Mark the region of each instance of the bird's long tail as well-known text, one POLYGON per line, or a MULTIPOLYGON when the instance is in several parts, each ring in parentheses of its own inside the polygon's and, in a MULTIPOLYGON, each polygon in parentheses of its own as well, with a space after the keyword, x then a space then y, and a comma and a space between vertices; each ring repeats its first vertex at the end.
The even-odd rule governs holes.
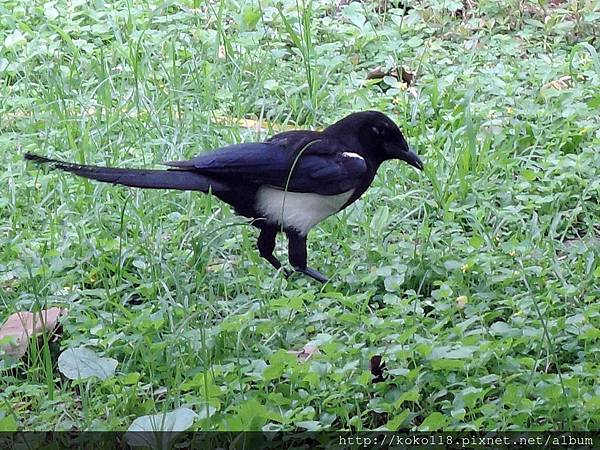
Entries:
POLYGON ((128 169, 75 164, 44 157, 26 152, 24 158, 37 164, 46 165, 53 168, 73 173, 79 176, 94 180, 133 187, 161 189, 192 190, 204 192, 228 189, 223 183, 196 172, 183 170, 128 169))

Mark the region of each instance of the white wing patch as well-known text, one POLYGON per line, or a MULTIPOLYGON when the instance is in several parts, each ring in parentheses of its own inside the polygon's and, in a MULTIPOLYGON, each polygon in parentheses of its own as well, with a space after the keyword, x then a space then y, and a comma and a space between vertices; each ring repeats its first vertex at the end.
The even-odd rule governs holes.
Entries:
POLYGON ((356 158, 363 160, 365 159, 359 155, 360 154, 349 152, 343 152, 342 155, 343 156, 345 157, 356 158))
POLYGON ((335 195, 324 195, 309 193, 288 192, 267 186, 261 186, 257 192, 256 208, 265 218, 286 228, 293 228, 304 236, 308 233, 310 229, 327 217, 337 212, 353 194, 354 190, 335 195))

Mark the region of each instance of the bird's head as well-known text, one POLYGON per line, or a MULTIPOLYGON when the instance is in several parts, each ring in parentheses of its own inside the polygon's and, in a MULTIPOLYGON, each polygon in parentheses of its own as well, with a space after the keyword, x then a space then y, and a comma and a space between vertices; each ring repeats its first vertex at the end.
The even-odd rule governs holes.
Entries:
POLYGON ((383 113, 376 111, 366 111, 352 114, 342 119, 327 129, 327 131, 334 129, 337 134, 345 133, 350 136, 353 136, 358 141, 362 148, 376 159, 382 161, 393 159, 399 159, 422 171, 424 164, 415 152, 410 149, 399 127, 389 118, 383 113))

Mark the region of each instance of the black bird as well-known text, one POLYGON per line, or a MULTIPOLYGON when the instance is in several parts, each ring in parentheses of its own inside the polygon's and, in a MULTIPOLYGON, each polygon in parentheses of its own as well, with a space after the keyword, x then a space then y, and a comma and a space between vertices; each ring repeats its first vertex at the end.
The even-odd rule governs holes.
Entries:
POLYGON ((129 169, 74 164, 27 153, 25 159, 99 181, 135 187, 186 190, 209 192, 233 207, 237 214, 252 219, 252 224, 260 229, 257 245, 259 253, 278 270, 282 264, 273 254, 277 234, 280 230, 288 236, 288 260, 294 269, 320 282, 326 282, 328 277, 307 266, 306 235, 317 223, 345 208, 359 198, 371 184, 381 163, 391 159, 400 159, 422 171, 423 164, 419 157, 411 150, 398 126, 384 114, 374 111, 352 113, 321 132, 297 130, 280 133, 265 142, 230 145, 198 156, 189 160, 166 162, 167 170, 129 169))

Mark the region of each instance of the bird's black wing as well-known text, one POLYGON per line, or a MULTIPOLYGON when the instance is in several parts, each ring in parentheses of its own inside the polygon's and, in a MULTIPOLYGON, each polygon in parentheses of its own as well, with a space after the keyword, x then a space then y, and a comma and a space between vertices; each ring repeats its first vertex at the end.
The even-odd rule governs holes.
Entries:
POLYGON ((230 184, 237 180, 258 185, 267 185, 293 192, 309 192, 324 195, 336 195, 357 187, 367 172, 367 164, 363 158, 336 142, 325 139, 316 139, 301 145, 287 145, 281 142, 254 143, 233 145, 201 155, 186 161, 172 161, 165 164, 178 169, 190 171, 227 179, 230 184))

